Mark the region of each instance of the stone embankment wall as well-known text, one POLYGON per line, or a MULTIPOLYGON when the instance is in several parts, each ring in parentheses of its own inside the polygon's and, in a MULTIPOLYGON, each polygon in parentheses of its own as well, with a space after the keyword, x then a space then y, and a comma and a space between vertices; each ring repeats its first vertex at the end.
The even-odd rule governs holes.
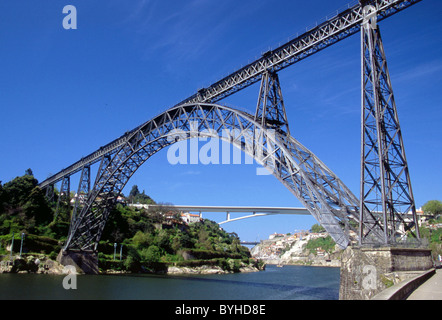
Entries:
POLYGON ((348 247, 343 253, 341 258, 340 287, 340 300, 369 300, 386 289, 403 281, 409 280, 419 274, 430 270, 433 266, 431 255, 431 251, 426 249, 396 248, 387 247, 377 248, 348 247))

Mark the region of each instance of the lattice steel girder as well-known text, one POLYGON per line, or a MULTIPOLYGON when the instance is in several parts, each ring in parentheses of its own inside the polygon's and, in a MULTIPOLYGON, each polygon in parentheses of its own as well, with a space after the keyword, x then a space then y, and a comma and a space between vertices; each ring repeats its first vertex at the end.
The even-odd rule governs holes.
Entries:
POLYGON ((45 195, 45 196, 49 203, 50 202, 54 201, 55 191, 55 186, 53 184, 46 186, 45 195))
POLYGON ((362 107, 361 166, 361 186, 360 207, 365 209, 360 211, 362 224, 359 231, 361 244, 367 243, 380 242, 384 244, 393 244, 397 236, 416 227, 416 237, 419 238, 419 231, 417 225, 416 211, 400 125, 384 49, 379 28, 374 20, 367 20, 362 27, 361 39, 362 61, 362 107), (381 228, 383 235, 373 237, 373 228, 381 228), (412 222, 406 222, 405 217, 410 211, 412 215, 412 222))
POLYGON ((63 177, 60 189, 60 191, 58 199, 55 213, 55 217, 59 216, 58 215, 61 203, 64 202, 68 204, 69 206, 70 198, 70 176, 66 176, 64 177, 63 177))
MULTIPOLYGON (((184 100, 177 105, 201 102, 217 102, 261 80, 262 75, 269 70, 276 72, 294 64, 360 31, 360 26, 364 19, 363 10, 364 5, 357 4, 352 7, 340 13, 285 44, 266 54, 261 58, 244 67, 219 81, 184 100)), ((127 142, 134 132, 138 132, 143 124, 113 141, 49 178, 38 185, 42 188, 60 181, 64 176, 74 174, 82 170, 85 165, 91 165, 100 161, 103 156, 116 152, 119 148, 127 142)), ((422 0, 371 0, 367 2, 376 8, 377 21, 380 21, 421 1, 422 0)))
POLYGON ((348 231, 353 229, 350 220, 358 222, 358 200, 344 184, 312 153, 291 136, 264 128, 250 114, 226 107, 212 104, 193 104, 175 107, 148 122, 130 137, 125 145, 121 146, 101 172, 91 192, 68 237, 65 249, 93 250, 100 237, 111 210, 116 203, 116 199, 130 178, 140 166, 154 154, 176 142, 192 138, 202 137, 211 138, 216 137, 232 144, 252 157, 269 170, 298 198, 341 247, 347 247, 349 240, 348 231))
POLYGON ((76 195, 73 211, 72 215, 71 222, 76 220, 77 214, 81 209, 87 199, 90 189, 91 181, 90 183, 91 175, 91 170, 90 166, 85 166, 82 170, 76 195))
POLYGON ((276 72, 272 72, 268 71, 263 75, 261 83, 257 106, 255 116, 255 121, 261 124, 263 128, 275 129, 281 132, 285 132, 290 135, 290 131, 280 85, 279 78, 276 72))

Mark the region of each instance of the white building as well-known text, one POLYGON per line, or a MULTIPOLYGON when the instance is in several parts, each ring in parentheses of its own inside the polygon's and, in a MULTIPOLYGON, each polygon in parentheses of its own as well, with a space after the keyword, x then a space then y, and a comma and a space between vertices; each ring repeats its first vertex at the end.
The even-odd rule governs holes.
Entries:
POLYGON ((196 214, 185 213, 181 213, 181 218, 184 222, 188 224, 193 223, 200 222, 201 220, 201 219, 200 215, 196 214))

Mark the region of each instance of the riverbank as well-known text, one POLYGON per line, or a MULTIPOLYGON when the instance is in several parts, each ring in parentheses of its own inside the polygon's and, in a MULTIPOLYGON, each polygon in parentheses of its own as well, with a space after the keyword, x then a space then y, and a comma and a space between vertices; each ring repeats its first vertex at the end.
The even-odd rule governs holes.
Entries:
MULTIPOLYGON (((141 274, 159 274, 182 275, 224 274, 257 272, 265 270, 265 264, 256 261, 247 263, 240 260, 231 259, 226 261, 226 265, 223 267, 211 263, 194 266, 180 266, 163 264, 160 268, 152 268, 144 267, 138 272, 134 272, 126 270, 110 269, 100 269, 100 274, 130 274, 134 273, 141 274)), ((32 273, 39 274, 62 275, 70 272, 64 266, 44 255, 39 254, 37 255, 29 255, 21 257, 15 255, 10 261, 9 257, 0 256, 0 274, 5 273, 32 273)))
MULTIPOLYGON (((163 268, 155 270, 148 268, 143 268, 142 272, 137 272, 137 274, 151 274, 174 275, 207 275, 222 274, 245 273, 259 272, 265 270, 265 264, 262 265, 262 267, 257 267, 256 265, 241 263, 237 269, 225 269, 219 266, 213 265, 204 265, 192 267, 186 266, 167 266, 163 268)), ((110 269, 105 270, 101 270, 100 274, 114 275, 117 274, 132 274, 133 272, 129 271, 125 271, 110 269)))
POLYGON ((166 274, 173 275, 195 275, 195 274, 199 275, 222 274, 243 273, 258 272, 265 269, 261 269, 261 270, 254 266, 243 264, 237 271, 225 270, 218 266, 211 266, 205 265, 198 267, 181 267, 171 266, 167 268, 166 274))
POLYGON ((0 264, 0 274, 5 273, 28 273, 43 274, 60 275, 68 273, 64 266, 44 255, 40 254, 36 255, 31 255, 25 256, 21 258, 18 256, 12 257, 12 260, 0 256, 1 261, 0 264))

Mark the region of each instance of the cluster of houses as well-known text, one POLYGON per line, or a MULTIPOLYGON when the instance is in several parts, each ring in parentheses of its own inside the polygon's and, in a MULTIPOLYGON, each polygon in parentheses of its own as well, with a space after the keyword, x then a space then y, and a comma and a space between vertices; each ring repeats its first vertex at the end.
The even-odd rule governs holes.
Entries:
POLYGON ((433 224, 428 224, 428 228, 431 230, 433 230, 442 229, 442 223, 435 223, 433 224))
MULTIPOLYGON (((313 233, 308 231, 302 230, 304 231, 299 231, 292 234, 283 234, 275 233, 270 235, 268 240, 261 241, 259 255, 254 257, 257 258, 267 260, 272 260, 279 259, 282 254, 287 250, 291 248, 298 240, 303 240, 308 241, 310 240, 328 236, 328 233, 324 232, 320 233, 313 233)), ((317 249, 317 255, 324 255, 325 251, 321 249, 317 249)))

